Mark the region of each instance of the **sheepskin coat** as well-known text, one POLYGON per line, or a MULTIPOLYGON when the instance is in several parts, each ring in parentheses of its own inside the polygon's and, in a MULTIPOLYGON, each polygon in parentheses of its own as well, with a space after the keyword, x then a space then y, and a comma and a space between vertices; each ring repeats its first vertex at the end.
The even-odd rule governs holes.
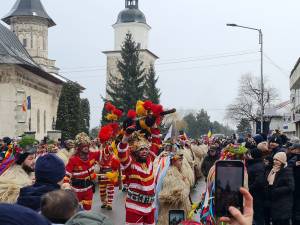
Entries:
POLYGON ((191 209, 191 204, 189 199, 190 189, 190 184, 187 178, 174 166, 170 166, 166 175, 163 182, 163 186, 161 191, 158 196, 159 200, 159 212, 158 221, 157 225, 168 225, 169 215, 169 210, 175 209, 184 210, 186 217, 191 209))
POLYGON ((28 175, 20 165, 16 164, 12 166, 0 176, 0 202, 3 203, 9 203, 11 204, 16 203, 18 197, 20 192, 20 189, 26 186, 32 185, 32 178, 33 176, 28 175))

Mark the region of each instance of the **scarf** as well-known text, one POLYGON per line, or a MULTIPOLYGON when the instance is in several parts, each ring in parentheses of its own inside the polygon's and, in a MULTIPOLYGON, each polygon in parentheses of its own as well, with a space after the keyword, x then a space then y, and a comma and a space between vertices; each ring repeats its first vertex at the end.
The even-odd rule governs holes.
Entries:
POLYGON ((280 171, 281 167, 281 165, 273 165, 273 167, 268 176, 267 180, 269 184, 269 185, 273 185, 274 183, 275 177, 277 172, 280 171))

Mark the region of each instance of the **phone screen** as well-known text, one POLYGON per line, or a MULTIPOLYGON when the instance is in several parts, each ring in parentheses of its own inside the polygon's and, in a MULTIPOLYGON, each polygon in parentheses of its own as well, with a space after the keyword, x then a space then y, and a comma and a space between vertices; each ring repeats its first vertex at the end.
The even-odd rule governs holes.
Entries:
POLYGON ((184 221, 185 217, 185 214, 183 210, 170 210, 169 213, 169 225, 177 225, 181 222, 184 221))
POLYGON ((233 206, 237 208, 242 211, 243 209, 243 197, 241 193, 240 194, 240 189, 243 185, 244 181, 244 164, 240 161, 218 161, 216 164, 215 197, 215 201, 216 213, 218 217, 223 216, 231 216, 228 210, 229 206, 233 206))

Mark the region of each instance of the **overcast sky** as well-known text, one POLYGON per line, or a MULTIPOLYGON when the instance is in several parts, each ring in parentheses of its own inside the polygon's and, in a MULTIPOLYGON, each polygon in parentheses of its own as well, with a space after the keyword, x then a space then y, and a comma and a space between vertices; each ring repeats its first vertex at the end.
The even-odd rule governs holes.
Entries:
MULTIPOLYGON (((283 1, 279 0, 188 0, 140 0, 140 9, 145 13, 148 24, 152 27, 149 40, 149 49, 161 58, 157 62, 156 68, 159 79, 158 85, 162 93, 161 103, 166 107, 175 107, 179 109, 206 109, 213 120, 223 121, 226 106, 231 103, 237 94, 238 88, 238 81, 242 74, 249 73, 259 76, 260 72, 258 35, 255 31, 226 27, 226 23, 235 23, 246 26, 261 28, 264 35, 265 53, 272 61, 265 57, 265 75, 274 87, 278 89, 282 101, 289 99, 289 74, 298 58, 300 50, 299 39, 300 34, 298 30, 300 1, 296 0, 283 1)), ((57 60, 57 66, 63 71, 62 75, 83 85, 86 89, 82 96, 89 99, 91 106, 91 127, 98 125, 101 117, 102 102, 99 95, 105 95, 106 59, 102 52, 106 50, 113 50, 114 40, 114 34, 111 25, 115 23, 119 12, 124 8, 124 0, 42 0, 45 9, 58 25, 49 29, 49 58, 57 60)), ((16 0, 1 0, 0 7, 1 18, 7 14, 16 0)))

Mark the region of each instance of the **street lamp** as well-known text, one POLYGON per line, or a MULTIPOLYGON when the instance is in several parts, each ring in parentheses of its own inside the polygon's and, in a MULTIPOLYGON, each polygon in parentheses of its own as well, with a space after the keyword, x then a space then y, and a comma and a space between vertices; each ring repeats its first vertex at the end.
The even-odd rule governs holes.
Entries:
POLYGON ((255 30, 259 32, 259 43, 261 47, 260 49, 261 59, 261 103, 261 133, 263 133, 263 129, 264 113, 264 101, 263 103, 264 97, 264 85, 263 68, 263 37, 262 30, 260 29, 244 26, 241 26, 236 24, 230 23, 231 24, 227 24, 227 26, 236 27, 252 30, 255 30))

